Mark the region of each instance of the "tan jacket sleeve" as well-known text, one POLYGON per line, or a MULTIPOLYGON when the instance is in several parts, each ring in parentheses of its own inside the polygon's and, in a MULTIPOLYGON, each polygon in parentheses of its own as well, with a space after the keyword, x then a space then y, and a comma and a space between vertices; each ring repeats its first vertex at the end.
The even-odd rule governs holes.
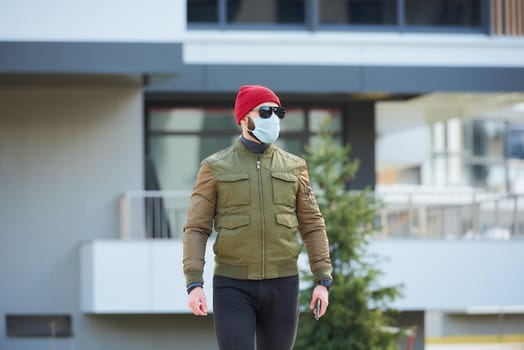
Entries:
POLYGON ((202 162, 191 197, 187 217, 186 223, 184 227, 183 246, 183 267, 186 281, 186 285, 195 282, 203 282, 203 273, 205 261, 205 253, 207 241, 212 232, 212 228, 215 211, 216 199, 215 181, 212 172, 207 163, 202 162))
POLYGON ((309 259, 311 269, 315 281, 319 281, 323 279, 332 279, 331 273, 332 269, 329 251, 329 244, 327 236, 325 222, 319 209, 315 195, 310 184, 309 176, 307 166, 300 172, 299 179, 299 186, 297 198, 297 215, 299 223, 299 229, 302 239, 305 243, 309 259))

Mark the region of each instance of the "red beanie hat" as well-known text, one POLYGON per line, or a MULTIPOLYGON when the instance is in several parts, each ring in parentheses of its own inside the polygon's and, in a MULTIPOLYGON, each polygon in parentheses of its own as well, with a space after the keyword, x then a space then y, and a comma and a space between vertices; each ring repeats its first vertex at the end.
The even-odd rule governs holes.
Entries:
POLYGON ((280 101, 277 95, 272 91, 270 89, 260 85, 244 85, 240 87, 240 88, 238 93, 236 97, 235 106, 235 115, 237 124, 240 124, 240 121, 254 108, 260 104, 266 102, 274 102, 281 106, 280 101))

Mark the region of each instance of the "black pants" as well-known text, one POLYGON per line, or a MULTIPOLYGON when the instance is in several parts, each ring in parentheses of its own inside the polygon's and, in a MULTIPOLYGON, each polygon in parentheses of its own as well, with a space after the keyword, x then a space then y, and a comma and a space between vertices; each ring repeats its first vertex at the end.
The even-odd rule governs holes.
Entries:
POLYGON ((297 331, 298 319, 299 276, 262 280, 239 280, 215 275, 213 282, 213 310, 216 336, 221 350, 253 350, 256 337, 257 350, 288 350, 292 349, 297 331))

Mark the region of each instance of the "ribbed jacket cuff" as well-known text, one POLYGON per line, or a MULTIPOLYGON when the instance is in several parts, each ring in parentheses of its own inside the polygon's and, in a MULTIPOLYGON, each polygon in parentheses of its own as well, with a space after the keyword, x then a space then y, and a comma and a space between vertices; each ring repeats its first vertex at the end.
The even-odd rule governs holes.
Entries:
POLYGON ((322 280, 326 279, 333 280, 333 279, 329 270, 317 270, 319 271, 314 271, 313 274, 315 283, 317 283, 322 280))
POLYGON ((203 284, 199 282, 194 282, 190 284, 189 284, 186 289, 187 290, 187 294, 190 294, 193 289, 197 287, 202 287, 203 289, 203 284))
POLYGON ((203 285, 203 271, 196 270, 185 272, 186 286, 196 282, 202 283, 203 285))

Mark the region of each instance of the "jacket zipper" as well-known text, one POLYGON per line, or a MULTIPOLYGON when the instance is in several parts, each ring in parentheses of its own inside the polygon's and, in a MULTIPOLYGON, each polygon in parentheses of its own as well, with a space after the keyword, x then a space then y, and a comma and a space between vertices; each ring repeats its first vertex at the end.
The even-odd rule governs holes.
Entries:
POLYGON ((260 200, 261 224, 262 228, 262 278, 265 278, 265 235, 264 210, 263 199, 264 201, 263 193, 263 189, 262 182, 260 161, 259 156, 257 156, 256 165, 258 177, 259 186, 260 200))

